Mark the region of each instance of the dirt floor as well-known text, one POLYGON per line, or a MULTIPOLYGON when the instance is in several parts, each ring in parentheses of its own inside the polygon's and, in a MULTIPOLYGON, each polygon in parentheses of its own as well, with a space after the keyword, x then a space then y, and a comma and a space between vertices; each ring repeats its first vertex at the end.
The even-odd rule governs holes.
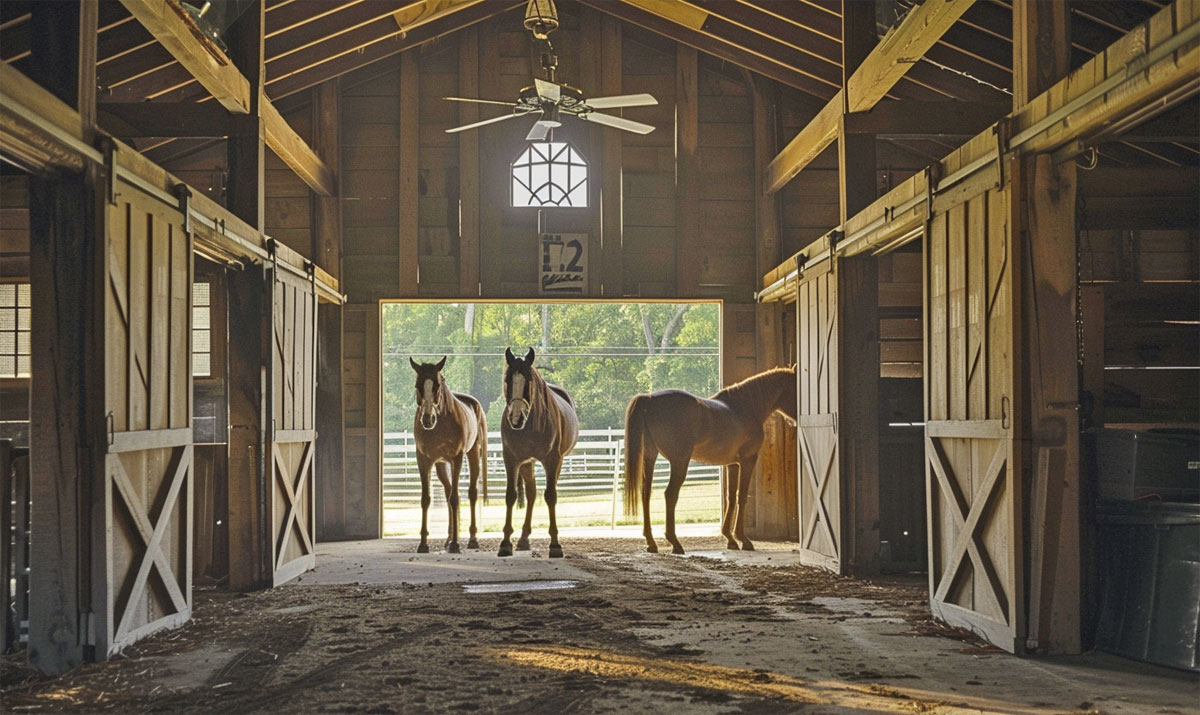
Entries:
POLYGON ((720 539, 684 538, 689 557, 645 554, 640 540, 596 539, 565 541, 567 559, 546 560, 543 542, 509 560, 495 558, 496 540, 485 540, 480 553, 416 555, 414 540, 385 540, 354 545, 323 545, 318 568, 295 585, 249 594, 197 590, 193 620, 185 627, 151 637, 107 662, 86 665, 55 679, 25 669, 18 654, 3 660, 2 709, 17 712, 341 712, 396 713, 445 712, 568 713, 578 712, 741 713, 897 711, 938 713, 959 711, 1197 713, 1200 685, 1195 675, 1154 668, 1099 654, 1067 659, 1015 658, 928 619, 924 578, 904 578, 875 582, 833 576, 801 565, 789 544, 765 544, 754 554, 722 551, 720 539))

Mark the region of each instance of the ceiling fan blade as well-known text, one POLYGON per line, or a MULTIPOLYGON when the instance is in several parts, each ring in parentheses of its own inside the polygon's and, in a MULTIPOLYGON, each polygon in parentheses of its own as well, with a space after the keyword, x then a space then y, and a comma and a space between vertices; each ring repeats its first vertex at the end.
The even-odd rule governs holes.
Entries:
POLYGON ((559 85, 545 80, 535 78, 535 87, 539 97, 544 101, 556 104, 559 102, 561 95, 561 89, 559 85))
POLYGON ((638 94, 621 95, 593 98, 585 100, 585 104, 594 109, 606 109, 626 107, 658 105, 657 100, 650 94, 642 93, 638 94))
POLYGON ((514 118, 524 116, 525 112, 514 112, 516 113, 507 114, 473 123, 452 128, 444 131, 447 133, 455 133, 514 118))
POLYGON ((531 128, 526 137, 526 141, 534 142, 535 141, 544 141, 552 125, 542 120, 538 120, 531 128))
POLYGON ((519 106, 517 103, 493 100, 480 99, 476 98, 467 98, 448 96, 441 99, 450 101, 489 104, 514 107, 519 106))
POLYGON ((654 126, 615 116, 594 112, 588 112, 577 116, 581 119, 616 128, 640 134, 647 134, 655 130, 654 126))

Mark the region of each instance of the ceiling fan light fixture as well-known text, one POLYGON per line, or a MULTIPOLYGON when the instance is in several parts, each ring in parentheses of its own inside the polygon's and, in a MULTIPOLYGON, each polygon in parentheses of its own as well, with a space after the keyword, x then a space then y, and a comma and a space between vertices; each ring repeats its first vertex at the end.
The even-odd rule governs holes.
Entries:
POLYGON ((547 40, 550 33, 559 28, 559 22, 554 0, 530 0, 527 6, 523 26, 532 33, 537 40, 547 40))

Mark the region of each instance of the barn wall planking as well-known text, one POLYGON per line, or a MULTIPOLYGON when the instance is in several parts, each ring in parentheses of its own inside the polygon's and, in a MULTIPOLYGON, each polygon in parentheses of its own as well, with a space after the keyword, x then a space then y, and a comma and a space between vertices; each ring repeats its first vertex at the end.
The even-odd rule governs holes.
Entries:
MULTIPOLYGON (((400 56, 374 64, 343 77, 340 91, 344 120, 341 175, 344 194, 344 289, 354 310, 358 327, 350 328, 350 307, 345 328, 347 472, 378 448, 369 431, 378 425, 370 400, 378 400, 379 383, 362 353, 349 355, 368 340, 363 318, 379 298, 536 298, 538 295, 538 230, 589 234, 589 297, 713 298, 725 301, 726 358, 722 369, 726 384, 767 366, 753 364, 757 338, 754 318, 746 323, 738 306, 750 306, 757 281, 757 217, 753 103, 745 74, 728 64, 695 52, 695 163, 677 163, 680 55, 675 42, 581 6, 560 6, 558 79, 582 88, 585 95, 652 92, 660 104, 612 112, 657 126, 653 133, 639 137, 567 118, 553 138, 572 142, 591 164, 588 208, 555 208, 542 211, 510 208, 509 166, 523 147, 532 118, 493 123, 467 134, 446 135, 445 129, 466 122, 462 106, 440 99, 460 87, 476 87, 472 96, 512 99, 541 72, 539 58, 515 13, 481 24, 476 32, 456 33, 404 54, 420 67, 415 83, 403 81, 400 56), (403 287, 395 267, 415 255, 419 267, 415 291, 403 287), (460 231, 460 202, 471 198, 461 192, 477 190, 477 219, 464 202, 461 215, 470 223, 460 231), (681 192, 689 185, 694 194, 694 210, 680 211, 681 192), (404 116, 416 116, 416 132, 405 133, 404 116), (694 265, 681 274, 676 256, 687 256, 694 265), (464 283, 465 276, 477 269, 477 291, 464 283), (416 203, 416 221, 403 208, 416 203)), ((765 510, 765 519, 794 519, 787 510, 765 510)), ((477 119, 497 116, 499 108, 479 105, 477 119)), ((367 474, 367 490, 377 489, 377 475, 367 474)))

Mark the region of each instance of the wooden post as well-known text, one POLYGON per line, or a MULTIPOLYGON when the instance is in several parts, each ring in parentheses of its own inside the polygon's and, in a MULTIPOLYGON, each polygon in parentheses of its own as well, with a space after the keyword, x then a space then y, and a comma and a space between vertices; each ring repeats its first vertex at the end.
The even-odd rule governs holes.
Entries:
MULTIPOLYGON (((264 453, 270 406, 264 401, 272 363, 268 350, 264 298, 264 271, 251 267, 243 271, 230 272, 228 282, 229 310, 228 392, 230 423, 228 439, 228 530, 230 587, 241 591, 270 584, 269 554, 271 550, 267 535, 267 474, 264 453)), ((265 139, 259 107, 263 75, 263 3, 259 0, 236 21, 227 35, 230 58, 250 82, 251 113, 258 130, 228 139, 228 171, 227 207, 260 232, 264 229, 265 139)))
MULTIPOLYGON (((460 199, 459 246, 459 292, 462 297, 476 296, 480 294, 480 244, 479 227, 480 217, 479 198, 479 134, 476 130, 458 134, 459 150, 459 195, 460 199)), ((480 97, 479 68, 479 49, 478 30, 474 25, 458 32, 459 50, 459 97, 480 97)), ((459 123, 465 124, 479 120, 478 105, 471 103, 459 103, 459 123)))
MULTIPOLYGON (((754 537, 767 539, 798 538, 798 506, 795 474, 789 471, 785 450, 794 449, 795 437, 782 418, 775 415, 765 425, 765 439, 758 464, 759 473, 754 487, 756 516, 754 537)), ((745 80, 752 93, 753 107, 753 135, 755 158, 755 177, 763 177, 767 165, 776 152, 776 132, 775 119, 778 94, 776 85, 770 80, 744 72, 745 80)), ((780 263, 780 216, 775 196, 764 193, 762 184, 755 186, 756 214, 756 275, 766 274, 780 263)), ((784 327, 781 321, 783 309, 779 302, 755 305, 757 370, 761 371, 793 361, 793 356, 782 354, 784 327)))
POLYGON ((676 97, 677 207, 675 261, 676 297, 696 296, 699 273, 699 262, 704 256, 694 248, 703 230, 700 214, 700 200, 698 142, 699 129, 698 110, 698 52, 692 48, 681 44, 677 46, 676 69, 676 97))
MULTIPOLYGON (((30 278, 35 317, 31 332, 31 393, 30 470, 40 478, 32 480, 31 533, 45 536, 31 539, 31 557, 28 661, 45 673, 59 673, 93 657, 92 568, 104 565, 105 554, 93 552, 93 538, 108 526, 94 516, 93 499, 99 479, 104 423, 102 413, 104 360, 83 358, 103 353, 99 275, 104 275, 104 179, 101 167, 89 165, 82 175, 30 178, 30 278)), ((94 137, 97 2, 86 0, 79 2, 39 3, 32 7, 31 31, 40 39, 29 60, 29 76, 79 112, 83 138, 94 137)))
MULTIPOLYGON (((1080 445, 1076 245, 1076 171, 1073 163, 1054 166, 1047 154, 1022 159, 1013 175, 1013 200, 1021 202, 1017 212, 1022 260, 1018 275, 1023 295, 1021 321, 1027 414, 1020 420, 1026 463, 1033 472, 1026 522, 1029 538, 1027 647, 1031 650, 1065 654, 1081 652, 1082 573, 1081 538, 1080 445)), ((1014 4, 1014 107, 1022 106, 1061 79, 1069 69, 1069 18, 1064 4, 1017 0, 1014 4)))
MULTIPOLYGON (((604 297, 613 298, 623 295, 622 237, 623 233, 622 216, 623 193, 622 178, 622 131, 607 131, 602 134, 601 183, 601 213, 602 229, 600 241, 601 249, 602 293, 604 297)), ((620 20, 605 14, 601 24, 601 95, 621 95, 622 59, 622 34, 620 20)))
POLYGON ((28 660, 42 672, 60 673, 89 658, 87 620, 90 591, 91 487, 98 477, 98 457, 92 454, 89 435, 101 421, 96 414, 98 396, 88 390, 103 390, 103 383, 91 382, 85 359, 97 326, 87 321, 92 294, 91 248, 98 242, 88 218, 90 192, 94 190, 81 176, 56 179, 30 178, 31 277, 32 297, 36 317, 31 329, 31 470, 38 477, 32 482, 31 547, 31 593, 28 660))
MULTIPOLYGON (((845 499, 843 503, 847 539, 843 559, 849 570, 867 574, 877 573, 880 567, 878 442, 879 438, 879 347, 878 280, 876 260, 868 257, 839 260, 835 268, 839 367, 837 437, 845 499)), ((850 108, 843 105, 838 141, 840 225, 876 199, 876 168, 875 135, 846 132, 846 117, 850 108)), ((843 88, 877 43, 874 4, 843 0, 843 88)))
MULTIPOLYGON (((345 514, 344 483, 347 477, 362 479, 362 474, 348 475, 344 467, 344 413, 342 375, 343 355, 342 305, 318 304, 315 426, 317 437, 314 492, 317 496, 317 535, 320 541, 344 538, 347 532, 345 514)), ((336 176, 340 176, 340 81, 335 78, 315 87, 313 105, 314 149, 336 176)), ((341 279, 342 228, 339 184, 332 197, 314 196, 313 257, 334 278, 341 279)))
POLYGON ((419 127, 419 49, 412 49, 401 54, 400 72, 399 163, 399 297, 416 297, 418 293, 419 267, 419 206, 418 183, 419 127))

